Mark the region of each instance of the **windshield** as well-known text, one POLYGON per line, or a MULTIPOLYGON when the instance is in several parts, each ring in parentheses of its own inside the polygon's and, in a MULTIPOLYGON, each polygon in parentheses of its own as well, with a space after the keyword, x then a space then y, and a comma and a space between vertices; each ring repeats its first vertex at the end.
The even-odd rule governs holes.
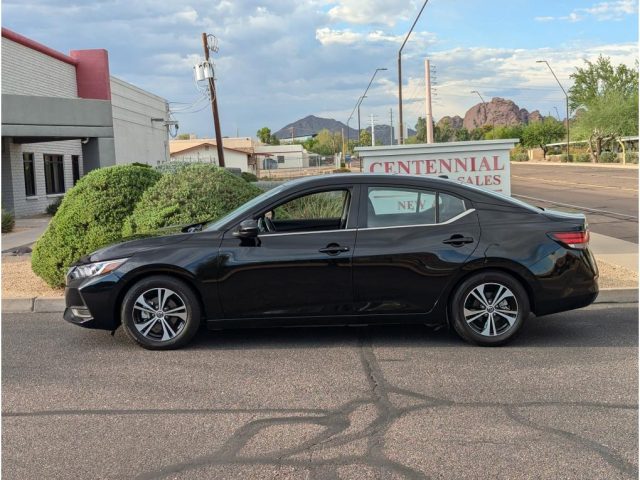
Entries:
POLYGON ((280 193, 284 189, 284 185, 280 185, 259 195, 251 200, 245 203, 220 219, 208 223, 204 225, 202 230, 211 231, 219 230, 223 226, 234 218, 243 216, 244 213, 249 211, 258 204, 280 193))

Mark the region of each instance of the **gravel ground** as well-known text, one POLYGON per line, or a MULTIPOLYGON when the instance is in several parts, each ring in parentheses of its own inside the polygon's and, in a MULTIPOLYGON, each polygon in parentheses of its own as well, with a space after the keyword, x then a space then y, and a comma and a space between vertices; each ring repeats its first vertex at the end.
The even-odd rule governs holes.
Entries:
POLYGON ((18 256, 2 255, 2 298, 28 298, 37 297, 56 298, 64 296, 64 289, 53 289, 50 287, 31 270, 31 255, 18 256))
MULTIPOLYGON (((30 255, 18 256, 2 255, 2 298, 25 298, 40 297, 55 298, 64 296, 64 289, 53 289, 32 272, 30 262, 30 255)), ((599 285, 601 289, 614 288, 638 288, 638 274, 630 270, 598 260, 600 275, 599 285)))

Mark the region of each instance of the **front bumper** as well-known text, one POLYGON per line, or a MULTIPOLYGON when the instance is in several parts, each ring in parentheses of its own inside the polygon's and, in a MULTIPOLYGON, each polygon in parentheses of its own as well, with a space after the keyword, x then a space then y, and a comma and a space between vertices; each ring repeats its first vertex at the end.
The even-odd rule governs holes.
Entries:
POLYGON ((119 292, 119 282, 120 276, 114 272, 103 276, 80 279, 69 282, 65 289, 65 301, 66 307, 62 318, 69 322, 87 328, 109 330, 114 330, 120 325, 120 318, 116 311, 117 300, 119 292))

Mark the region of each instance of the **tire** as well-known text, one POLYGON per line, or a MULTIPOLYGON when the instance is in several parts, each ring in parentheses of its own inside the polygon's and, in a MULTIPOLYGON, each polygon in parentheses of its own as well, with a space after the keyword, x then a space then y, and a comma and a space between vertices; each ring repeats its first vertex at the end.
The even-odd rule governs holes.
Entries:
POLYGON ((470 343, 482 346, 497 346, 502 345, 513 339, 519 332, 530 313, 529 297, 520 282, 506 273, 495 271, 487 271, 473 275, 462 282, 451 298, 450 305, 451 318, 455 331, 461 338, 470 343), (493 304, 498 299, 497 305, 493 304))
POLYGON ((189 343, 198 331, 201 321, 201 312, 199 300, 191 288, 183 281, 167 276, 158 275, 145 278, 135 283, 127 292, 124 297, 121 308, 121 318, 123 327, 128 337, 145 349, 156 350, 178 349, 189 343), (158 303, 162 303, 162 308, 158 308, 158 303))

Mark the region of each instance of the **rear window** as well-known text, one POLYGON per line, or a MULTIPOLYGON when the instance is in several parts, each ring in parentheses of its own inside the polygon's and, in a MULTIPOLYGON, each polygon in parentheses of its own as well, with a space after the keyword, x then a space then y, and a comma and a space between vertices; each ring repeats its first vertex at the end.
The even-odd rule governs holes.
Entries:
POLYGON ((539 213, 542 211, 540 209, 530 204, 525 202, 509 196, 505 194, 497 192, 469 184, 465 184, 465 188, 469 188, 488 196, 526 209, 535 213, 539 213))

